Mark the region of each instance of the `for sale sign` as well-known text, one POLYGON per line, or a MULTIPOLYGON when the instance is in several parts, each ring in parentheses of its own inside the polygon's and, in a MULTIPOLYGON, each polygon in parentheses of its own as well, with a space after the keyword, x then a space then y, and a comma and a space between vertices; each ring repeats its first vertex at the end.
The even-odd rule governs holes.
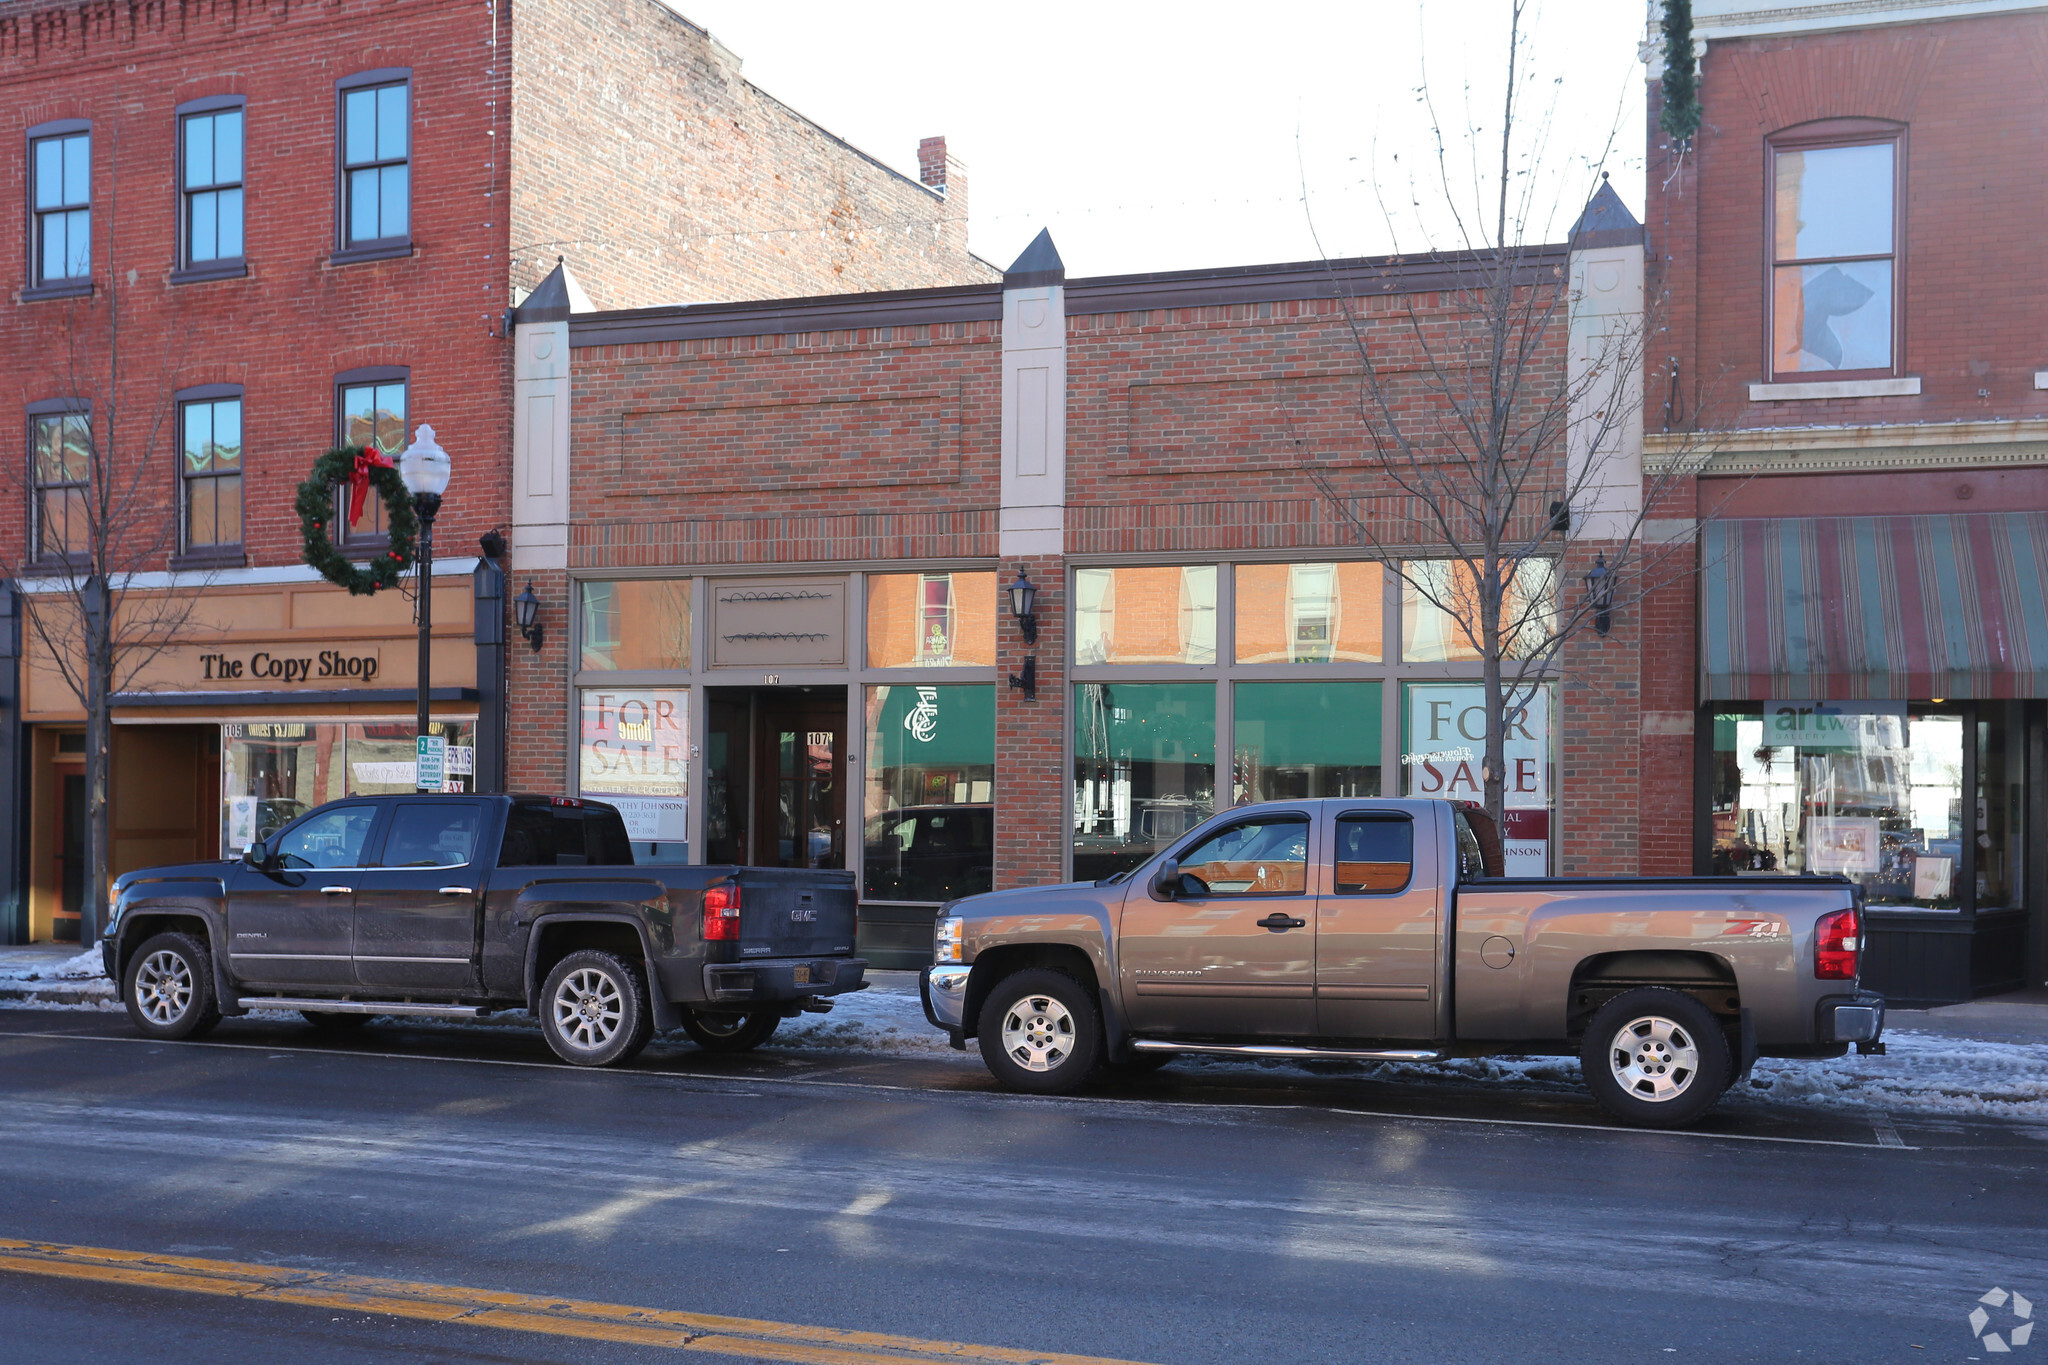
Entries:
MULTIPOLYGON (((1478 802, 1485 800, 1484 752, 1486 716, 1483 687, 1473 683, 1408 684, 1403 760, 1405 794, 1478 802)), ((1549 863, 1550 748, 1548 732, 1549 689, 1518 697, 1507 719, 1503 738, 1504 850, 1509 875, 1547 875, 1549 863)))

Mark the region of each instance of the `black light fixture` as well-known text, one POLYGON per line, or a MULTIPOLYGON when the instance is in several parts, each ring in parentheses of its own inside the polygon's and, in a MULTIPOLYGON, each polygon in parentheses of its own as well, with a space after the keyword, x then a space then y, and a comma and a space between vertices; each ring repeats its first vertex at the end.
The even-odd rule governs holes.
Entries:
POLYGON ((1037 587, 1028 577, 1027 571, 1020 565, 1017 578, 1008 588, 1012 613, 1027 643, 1036 643, 1037 625, 1035 610, 1037 587))
POLYGON ((1011 688, 1021 690, 1026 701, 1036 701, 1036 680, 1035 657, 1027 656, 1023 663, 1021 674, 1011 674, 1007 682, 1011 688))
POLYGON ((1605 636, 1610 632, 1612 623, 1613 574, 1604 561, 1604 551, 1596 554, 1596 562, 1584 576, 1586 601, 1593 611, 1593 625, 1597 634, 1605 636))
POLYGON ((540 603, 530 582, 514 600, 516 624, 521 637, 528 642, 533 651, 538 652, 543 647, 544 627, 538 618, 540 603))

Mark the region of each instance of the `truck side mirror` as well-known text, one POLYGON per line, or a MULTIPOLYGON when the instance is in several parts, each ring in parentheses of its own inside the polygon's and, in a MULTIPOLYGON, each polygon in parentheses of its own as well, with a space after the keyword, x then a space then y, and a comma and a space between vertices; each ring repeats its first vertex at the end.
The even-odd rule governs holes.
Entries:
POLYGON ((265 841, 259 840, 246 847, 242 856, 244 862, 253 868, 262 869, 266 864, 268 856, 265 841))
POLYGON ((1177 858, 1168 857, 1161 864, 1153 881, 1153 890, 1162 899, 1175 900, 1181 892, 1181 874, 1177 858))

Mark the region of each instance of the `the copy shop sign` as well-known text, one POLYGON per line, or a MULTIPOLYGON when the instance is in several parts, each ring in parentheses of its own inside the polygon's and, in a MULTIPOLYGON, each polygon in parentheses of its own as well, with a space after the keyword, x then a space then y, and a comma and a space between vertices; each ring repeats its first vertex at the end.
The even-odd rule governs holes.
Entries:
MULTIPOLYGON (((1404 789, 1409 795, 1484 802, 1483 772, 1485 734, 1484 689, 1477 684, 1423 684, 1408 686, 1404 789)), ((1504 737, 1503 835, 1504 855, 1508 875, 1545 875, 1548 869, 1549 795, 1548 689, 1538 688, 1509 718, 1504 737)))
POLYGON ((682 844, 687 838, 688 762, 686 693, 678 690, 588 690, 581 693, 579 793, 615 805, 622 812, 632 840, 682 844))

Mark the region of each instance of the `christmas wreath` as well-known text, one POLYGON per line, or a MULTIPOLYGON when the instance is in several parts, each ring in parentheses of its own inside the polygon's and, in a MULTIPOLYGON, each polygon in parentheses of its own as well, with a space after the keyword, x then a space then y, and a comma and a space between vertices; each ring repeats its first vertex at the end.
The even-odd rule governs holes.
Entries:
POLYGON ((391 460, 374 447, 347 446, 331 449, 316 460, 309 478, 299 485, 295 505, 302 522, 303 561, 354 595, 370 595, 380 589, 393 587, 413 561, 417 523, 411 497, 391 460), (353 563, 336 545, 330 529, 336 526, 335 489, 344 484, 349 488, 346 526, 358 521, 366 497, 373 488, 384 505, 389 547, 379 550, 364 564, 353 563))

